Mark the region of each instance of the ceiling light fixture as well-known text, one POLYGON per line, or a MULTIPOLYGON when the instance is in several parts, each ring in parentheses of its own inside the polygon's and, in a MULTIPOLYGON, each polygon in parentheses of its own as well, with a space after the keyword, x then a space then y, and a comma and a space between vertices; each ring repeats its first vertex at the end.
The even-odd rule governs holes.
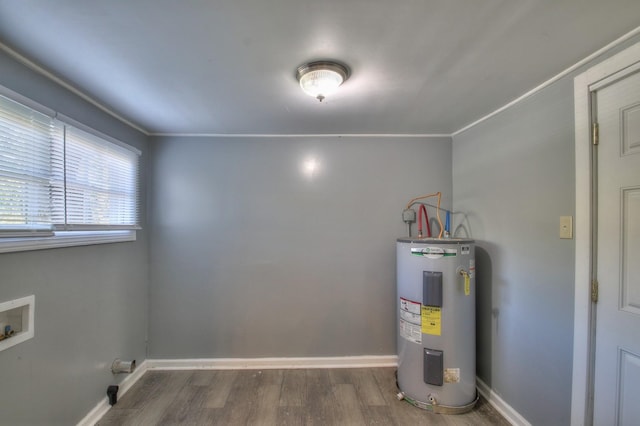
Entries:
POLYGON ((345 65, 332 61, 317 61, 301 65, 297 70, 297 78, 303 91, 309 95, 315 97, 321 102, 330 94, 335 92, 342 83, 347 80, 350 74, 349 70, 345 65))

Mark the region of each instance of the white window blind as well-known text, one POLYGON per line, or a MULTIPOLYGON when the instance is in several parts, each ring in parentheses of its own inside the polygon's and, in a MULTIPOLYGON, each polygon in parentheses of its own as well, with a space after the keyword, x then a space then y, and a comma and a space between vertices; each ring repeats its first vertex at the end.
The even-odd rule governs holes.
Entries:
POLYGON ((53 219, 56 229, 65 230, 129 229, 139 229, 138 210, 139 205, 137 184, 138 178, 138 153, 73 127, 66 124, 64 141, 53 143, 53 200, 53 219))
POLYGON ((8 98, 0 95, 0 237, 42 236, 44 232, 54 236, 54 231, 102 231, 139 229, 139 191, 138 187, 139 151, 120 143, 114 143, 96 133, 90 133, 41 113, 8 98))
POLYGON ((51 163, 50 156, 53 140, 60 136, 53 119, 0 95, 0 236, 5 237, 23 236, 41 232, 51 233, 51 189, 50 185, 51 163))

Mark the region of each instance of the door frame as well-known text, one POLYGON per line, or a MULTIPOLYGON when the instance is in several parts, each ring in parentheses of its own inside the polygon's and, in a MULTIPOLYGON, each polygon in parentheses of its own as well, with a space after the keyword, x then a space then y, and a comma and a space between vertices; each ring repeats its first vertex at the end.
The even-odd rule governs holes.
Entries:
POLYGON ((591 297, 592 249, 593 233, 592 154, 591 129, 591 87, 614 74, 640 62, 640 42, 583 72, 574 79, 575 157, 575 178, 576 182, 575 207, 575 284, 572 388, 571 425, 578 426, 592 423, 592 408, 589 400, 592 393, 590 378, 592 371, 594 349, 591 337, 593 325, 594 327, 591 297))

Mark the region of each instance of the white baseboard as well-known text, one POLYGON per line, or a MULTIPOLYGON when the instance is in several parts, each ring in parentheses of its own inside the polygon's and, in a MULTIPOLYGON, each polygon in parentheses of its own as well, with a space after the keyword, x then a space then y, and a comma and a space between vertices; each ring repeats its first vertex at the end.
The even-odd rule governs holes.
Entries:
POLYGON ((510 424, 516 426, 532 426, 527 420, 508 404, 481 380, 477 376, 476 383, 478 391, 510 424))
POLYGON ((237 369, 299 369, 322 368, 355 368, 378 367, 397 367, 398 359, 397 355, 388 355, 384 356, 355 356, 333 357, 311 357, 289 358, 240 358, 184 359, 151 359, 146 361, 148 369, 165 370, 196 369, 210 369, 214 370, 237 369))
MULTIPOLYGON (((108 397, 105 396, 76 426, 92 426, 96 424, 110 409, 108 397)), ((121 398, 144 374, 148 370, 147 361, 144 361, 137 366, 133 373, 129 374, 119 385, 118 394, 118 398, 121 398)))

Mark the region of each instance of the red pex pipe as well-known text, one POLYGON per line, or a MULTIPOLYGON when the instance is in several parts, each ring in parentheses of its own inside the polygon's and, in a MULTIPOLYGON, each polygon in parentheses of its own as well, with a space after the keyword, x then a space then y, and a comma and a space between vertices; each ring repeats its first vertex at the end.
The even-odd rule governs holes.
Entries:
POLYGON ((432 237, 429 220, 426 207, 423 205, 424 208, 425 220, 427 234, 427 237, 432 237))
POLYGON ((427 237, 431 237, 431 233, 429 221, 427 211, 425 205, 421 204, 419 209, 418 226, 418 236, 422 238, 422 216, 424 211, 424 215, 426 223, 427 237))

